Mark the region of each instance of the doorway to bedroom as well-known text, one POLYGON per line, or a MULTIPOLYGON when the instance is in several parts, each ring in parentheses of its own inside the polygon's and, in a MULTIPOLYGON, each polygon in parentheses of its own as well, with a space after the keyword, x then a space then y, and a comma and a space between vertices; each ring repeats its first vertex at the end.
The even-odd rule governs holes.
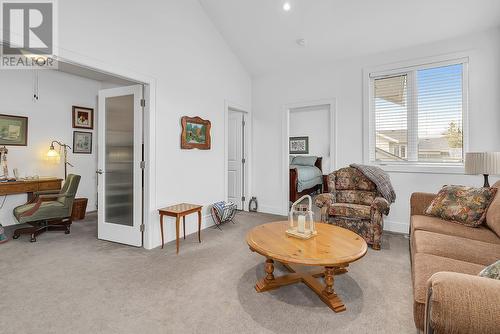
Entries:
POLYGON ((285 178, 284 183, 287 187, 284 192, 285 196, 284 210, 287 214, 292 203, 305 195, 313 196, 322 192, 325 188, 326 176, 334 170, 335 140, 335 102, 327 100, 316 102, 291 105, 285 108, 286 144, 285 148, 286 164, 284 171, 285 178))

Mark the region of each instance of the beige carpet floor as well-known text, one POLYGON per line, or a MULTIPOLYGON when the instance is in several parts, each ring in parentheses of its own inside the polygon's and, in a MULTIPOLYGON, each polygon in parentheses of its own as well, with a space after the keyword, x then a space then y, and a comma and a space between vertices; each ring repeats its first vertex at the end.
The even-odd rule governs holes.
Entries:
POLYGON ((347 311, 335 314, 305 285, 299 284, 260 294, 255 292, 254 284, 263 274, 263 257, 249 251, 245 241, 245 233, 253 226, 283 218, 274 215, 239 213, 235 223, 224 226, 222 232, 212 228, 202 231, 202 241, 199 245, 194 234, 182 241, 180 254, 175 256, 175 244, 169 243, 165 249, 145 250, 97 240, 95 215, 73 224, 71 234, 47 233, 39 236, 37 243, 30 243, 27 235, 0 245, 0 333, 225 333, 416 333, 412 319, 410 268, 407 239, 399 235, 385 234, 382 251, 369 251, 365 257, 350 266, 349 273, 336 277, 335 288, 347 306, 347 311))

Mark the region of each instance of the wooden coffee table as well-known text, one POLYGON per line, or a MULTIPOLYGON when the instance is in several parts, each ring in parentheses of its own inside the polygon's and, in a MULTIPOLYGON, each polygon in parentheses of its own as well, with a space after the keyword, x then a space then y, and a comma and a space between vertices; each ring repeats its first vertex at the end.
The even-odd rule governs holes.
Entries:
POLYGON ((285 232, 289 224, 283 221, 270 223, 258 226, 248 232, 246 239, 251 250, 266 257, 265 271, 266 276, 256 283, 255 288, 258 292, 262 292, 276 289, 282 286, 303 282, 317 294, 333 311, 338 312, 346 310, 345 306, 334 290, 334 275, 346 273, 348 265, 364 256, 367 251, 367 245, 363 238, 352 232, 343 228, 323 223, 315 223, 318 234, 313 238, 305 240, 287 236, 285 232), (274 261, 281 262, 290 273, 280 277, 274 277, 274 261), (311 266, 317 266, 322 267, 306 271, 299 271, 296 265, 311 266), (325 286, 316 278, 324 277, 325 286))

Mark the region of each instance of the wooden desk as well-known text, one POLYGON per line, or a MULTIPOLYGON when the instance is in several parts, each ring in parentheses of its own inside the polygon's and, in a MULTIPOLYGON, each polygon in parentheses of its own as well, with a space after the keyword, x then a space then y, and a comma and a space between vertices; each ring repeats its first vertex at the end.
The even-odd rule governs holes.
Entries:
POLYGON ((164 216, 176 217, 176 239, 177 255, 179 252, 179 232, 180 218, 183 217, 183 226, 184 240, 185 238, 185 216, 197 212, 198 214, 198 239, 201 244, 201 212, 203 206, 199 205, 184 203, 179 204, 163 208, 158 210, 160 215, 161 240, 162 242, 161 248, 163 249, 164 245, 163 219, 164 216))
POLYGON ((5 195, 27 193, 28 199, 30 201, 33 197, 33 193, 39 191, 60 190, 61 188, 62 179, 52 178, 54 179, 43 179, 23 181, 5 182, 0 182, 0 195, 5 195))

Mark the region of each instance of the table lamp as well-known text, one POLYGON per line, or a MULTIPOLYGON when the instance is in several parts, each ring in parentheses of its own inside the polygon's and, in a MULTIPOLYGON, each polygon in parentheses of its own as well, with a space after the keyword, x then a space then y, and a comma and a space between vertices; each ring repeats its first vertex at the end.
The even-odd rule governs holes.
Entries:
POLYGON ((46 154, 45 159, 48 161, 55 163, 59 163, 61 158, 59 152, 55 151, 54 144, 60 145, 59 146, 63 149, 64 159, 64 170, 65 180, 67 176, 67 165, 74 167, 72 164, 67 161, 67 148, 71 149, 71 147, 70 146, 65 144, 58 141, 52 141, 49 150, 46 154))
POLYGON ((484 178, 484 187, 490 187, 488 177, 490 175, 500 175, 500 152, 467 152, 465 156, 465 174, 483 174, 484 178))

